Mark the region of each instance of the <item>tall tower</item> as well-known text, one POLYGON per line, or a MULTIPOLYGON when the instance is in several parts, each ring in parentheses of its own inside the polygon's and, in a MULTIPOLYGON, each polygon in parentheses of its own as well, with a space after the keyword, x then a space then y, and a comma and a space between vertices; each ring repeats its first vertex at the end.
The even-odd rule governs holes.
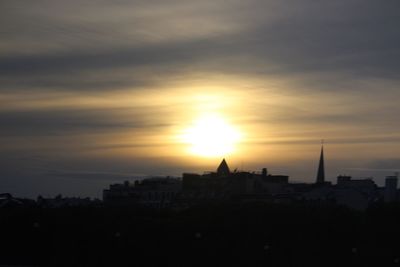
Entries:
POLYGON ((317 176, 316 183, 319 184, 323 184, 325 181, 325 175, 324 160, 323 143, 323 141, 322 140, 321 149, 320 158, 319 163, 317 176))

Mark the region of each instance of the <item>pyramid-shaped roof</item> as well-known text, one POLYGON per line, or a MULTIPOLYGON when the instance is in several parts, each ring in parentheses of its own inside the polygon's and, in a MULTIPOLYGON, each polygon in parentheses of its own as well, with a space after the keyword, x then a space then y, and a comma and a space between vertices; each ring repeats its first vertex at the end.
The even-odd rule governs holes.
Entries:
POLYGON ((228 175, 230 172, 229 168, 225 160, 224 158, 220 164, 217 169, 217 173, 220 175, 228 175))

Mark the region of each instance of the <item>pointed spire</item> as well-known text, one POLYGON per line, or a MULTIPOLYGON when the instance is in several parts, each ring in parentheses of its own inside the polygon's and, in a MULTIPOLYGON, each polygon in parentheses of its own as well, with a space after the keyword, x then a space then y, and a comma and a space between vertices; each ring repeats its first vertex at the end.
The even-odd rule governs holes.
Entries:
POLYGON ((324 155, 323 146, 324 142, 322 139, 321 146, 321 151, 319 163, 317 177, 316 183, 319 184, 321 184, 325 182, 325 177, 324 160, 324 155))
POLYGON ((225 160, 224 158, 218 167, 217 170, 218 175, 226 175, 230 174, 230 171, 228 166, 225 160))

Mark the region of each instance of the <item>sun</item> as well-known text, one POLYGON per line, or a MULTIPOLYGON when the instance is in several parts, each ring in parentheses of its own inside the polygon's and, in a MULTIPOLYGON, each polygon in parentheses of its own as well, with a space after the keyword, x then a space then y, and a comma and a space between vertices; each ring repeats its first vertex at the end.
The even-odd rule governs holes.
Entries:
POLYGON ((218 114, 208 114, 200 117, 193 122, 192 125, 185 130, 182 136, 183 142, 189 145, 189 149, 190 153, 198 156, 209 157, 225 156, 233 152, 241 136, 238 130, 227 122, 223 117, 218 114))

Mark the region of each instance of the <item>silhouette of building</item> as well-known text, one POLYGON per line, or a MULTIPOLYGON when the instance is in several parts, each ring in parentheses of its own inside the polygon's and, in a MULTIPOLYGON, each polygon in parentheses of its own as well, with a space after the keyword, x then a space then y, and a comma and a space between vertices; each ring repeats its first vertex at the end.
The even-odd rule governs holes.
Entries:
POLYGON ((321 184, 325 183, 325 175, 324 158, 324 153, 323 146, 322 144, 321 148, 319 164, 318 169, 316 182, 317 184, 321 184))
POLYGON ((199 199, 218 199, 231 198, 240 195, 262 194, 275 195, 286 192, 285 188, 288 184, 289 177, 284 175, 269 175, 266 168, 263 169, 261 173, 234 170, 236 171, 231 172, 225 159, 223 159, 215 172, 208 172, 202 175, 191 173, 183 173, 182 182, 183 193, 185 197, 199 199))
POLYGON ((337 178, 337 184, 343 184, 350 181, 352 178, 351 176, 345 175, 339 175, 337 178))
POLYGON ((217 174, 221 176, 226 176, 230 174, 230 170, 226 162, 225 157, 220 164, 217 169, 217 174))
POLYGON ((397 194, 398 190, 397 189, 398 179, 397 175, 395 176, 387 176, 385 180, 384 199, 385 202, 393 202, 397 200, 397 194))
POLYGON ((379 200, 379 189, 375 182, 374 182, 372 178, 366 178, 354 179, 350 176, 337 176, 337 183, 335 187, 336 197, 336 203, 340 204, 356 209, 363 210, 367 208, 371 204, 379 200))
POLYGON ((154 208, 163 208, 171 206, 173 201, 181 191, 182 183, 180 179, 168 177, 152 177, 140 181, 136 180, 133 184, 126 180, 123 184, 116 184, 110 185, 109 189, 103 190, 103 199, 104 203, 114 205, 139 205, 154 208))
POLYGON ((0 196, 0 208, 9 207, 31 207, 36 206, 36 204, 34 200, 23 198, 17 198, 13 197, 10 193, 1 193, 0 196))
POLYGON ((371 178, 358 179, 354 179, 350 176, 343 176, 341 175, 337 177, 337 184, 333 185, 326 183, 322 186, 315 186, 303 194, 304 198, 309 201, 328 202, 334 204, 341 205, 358 210, 364 210, 373 203, 379 200, 379 192, 378 187, 371 178))
POLYGON ((39 195, 36 202, 39 207, 46 208, 53 208, 74 207, 84 207, 95 206, 100 205, 100 200, 96 199, 91 199, 88 197, 84 198, 76 197, 64 197, 60 194, 53 198, 45 198, 39 195))
POLYGON ((137 181, 133 184, 129 183, 110 185, 110 188, 103 191, 103 199, 106 204, 138 204, 149 207, 158 208, 170 207, 179 208, 184 208, 203 201, 233 200, 238 201, 257 201, 277 203, 289 203, 299 201, 316 204, 342 205, 357 210, 366 210, 371 204, 384 201, 389 202, 398 201, 400 196, 397 187, 398 176, 387 176, 385 188, 379 188, 371 178, 354 179, 350 176, 339 175, 335 186, 330 182, 325 181, 324 158, 324 148, 322 144, 318 168, 316 183, 289 183, 289 176, 283 175, 270 175, 266 167, 259 172, 253 172, 233 170, 232 172, 224 158, 215 170, 204 174, 190 173, 183 173, 182 179, 170 178, 151 178, 137 181))

